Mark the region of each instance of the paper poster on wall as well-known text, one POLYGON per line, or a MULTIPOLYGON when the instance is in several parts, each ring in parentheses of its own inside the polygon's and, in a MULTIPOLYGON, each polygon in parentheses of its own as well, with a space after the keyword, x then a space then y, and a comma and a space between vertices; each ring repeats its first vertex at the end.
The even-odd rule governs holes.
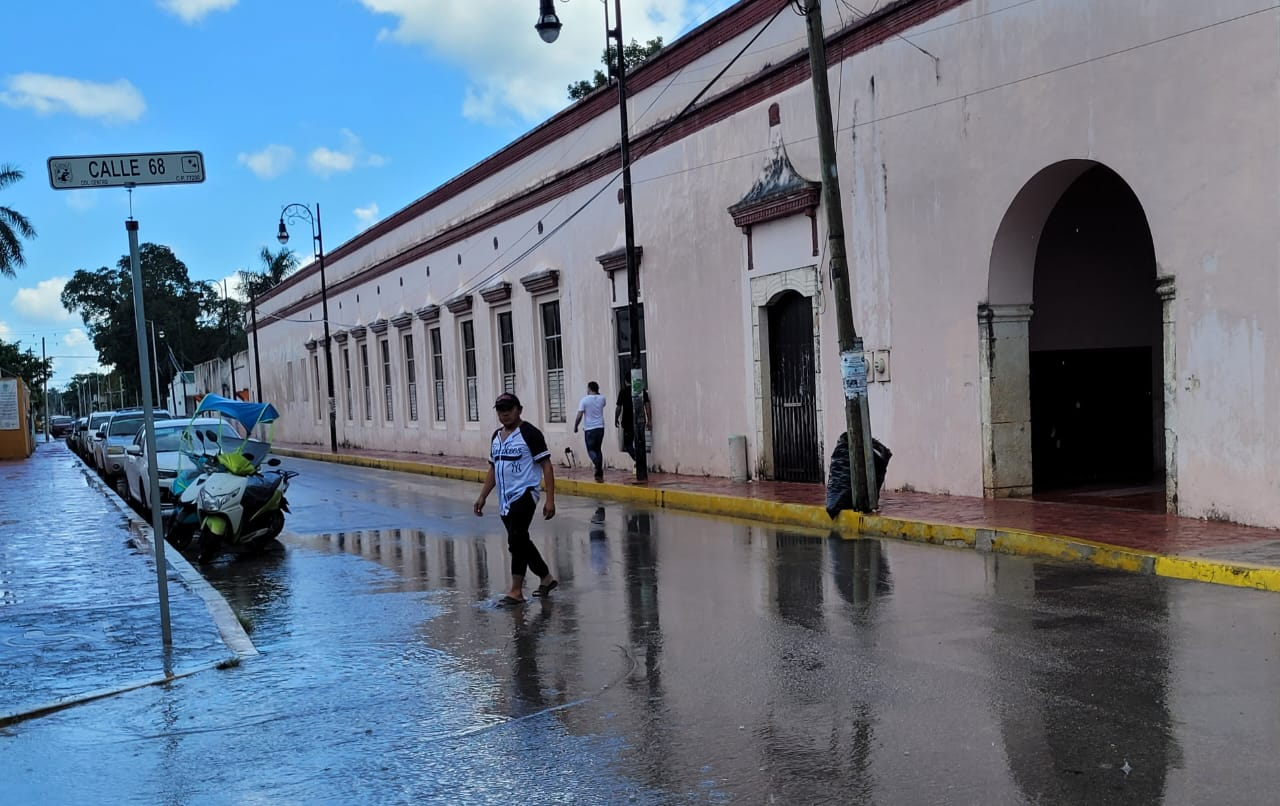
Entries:
POLYGON ((17 379, 0 379, 0 430, 18 430, 20 426, 19 417, 19 408, 17 379))

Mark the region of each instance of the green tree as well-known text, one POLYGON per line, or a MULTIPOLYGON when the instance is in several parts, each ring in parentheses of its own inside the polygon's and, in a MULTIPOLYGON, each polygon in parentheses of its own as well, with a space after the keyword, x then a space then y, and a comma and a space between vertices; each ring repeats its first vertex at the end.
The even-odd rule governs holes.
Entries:
MULTIPOLYGON (((225 299, 218 288, 189 278, 187 267, 167 246, 144 242, 139 251, 147 314, 187 364, 193 364, 219 357, 227 357, 244 348, 246 341, 243 330, 243 306, 235 299, 225 299)), ((77 270, 61 294, 62 305, 83 318, 102 365, 112 365, 125 379, 126 391, 140 390, 141 376, 138 359, 130 262, 128 255, 121 257, 115 268, 102 267, 94 271, 77 270)))
POLYGON ((284 246, 275 254, 265 245, 258 254, 261 266, 260 271, 241 270, 239 273, 241 290, 244 295, 250 298, 258 297, 277 285, 298 267, 298 258, 292 250, 284 246))
MULTIPOLYGON (((609 84, 609 76, 614 74, 616 62, 615 49, 607 47, 604 51, 601 60, 608 70, 608 74, 597 69, 591 81, 583 80, 567 85, 568 95, 571 100, 580 100, 599 88, 609 84)), ((642 45, 633 39, 623 50, 626 72, 629 74, 663 49, 663 37, 657 37, 642 45)))
POLYGON ((33 393, 33 399, 39 398, 39 393, 46 379, 52 376, 52 359, 43 360, 30 348, 23 351, 19 342, 10 343, 0 339, 0 377, 18 377, 24 380, 33 393))
MULTIPOLYGON (((36 237, 36 231, 25 216, 10 207, 0 205, 0 275, 11 278, 16 276, 16 268, 26 265, 20 238, 32 239, 36 237)), ((0 165, 0 190, 22 179, 25 173, 10 165, 0 165)))

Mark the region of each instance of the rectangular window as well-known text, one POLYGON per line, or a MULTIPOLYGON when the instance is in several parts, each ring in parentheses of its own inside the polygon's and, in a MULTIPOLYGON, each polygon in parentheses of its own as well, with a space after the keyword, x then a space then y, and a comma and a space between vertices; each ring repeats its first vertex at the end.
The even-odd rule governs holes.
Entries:
POLYGON ((313 372, 315 379, 316 405, 316 416, 317 420, 323 419, 323 410, 321 394, 320 375, 320 370, 318 356, 312 355, 313 372))
POLYGON ((351 420, 354 418, 352 386, 352 377, 350 361, 349 348, 344 347, 342 351, 342 357, 345 382, 345 391, 346 419, 351 420))
POLYGON ((287 372, 287 387, 286 400, 291 402, 294 397, 294 363, 291 361, 286 362, 287 372))
POLYGON ((306 359, 299 359, 299 372, 301 376, 301 400, 308 403, 310 399, 309 392, 309 385, 308 381, 306 359))
POLYGON ((367 422, 372 420, 372 405, 371 378, 367 342, 362 342, 359 346, 360 351, 361 369, 361 376, 363 388, 364 418, 367 422))
POLYGON ((435 420, 443 423, 446 419, 446 405, 444 372, 442 346, 441 329, 437 327, 430 330, 430 336, 432 360, 432 372, 435 408, 435 420))
POLYGON ((463 360, 465 380, 466 404, 466 419, 471 422, 479 422, 478 376, 473 322, 468 320, 461 323, 461 328, 463 347, 463 360))
POLYGON ((405 365, 406 394, 408 419, 415 422, 419 419, 416 374, 416 364, 413 346, 413 338, 411 334, 403 335, 403 345, 405 365))
POLYGON ((379 343, 382 366, 382 374, 384 401, 384 413, 385 421, 390 422, 394 421, 391 367, 391 362, 389 350, 389 339, 382 339, 379 343))
MULTIPOLYGON (((621 390, 630 389, 631 352, 629 307, 620 307, 615 309, 615 342, 617 346, 617 365, 621 390)), ((640 364, 647 380, 647 353, 644 326, 645 322, 643 304, 638 304, 637 333, 640 350, 640 364)))
POLYGON ((548 422, 566 422, 566 415, 563 360, 560 314, 558 301, 544 303, 540 306, 543 330, 546 391, 548 404, 548 422))
POLYGON ((501 387, 503 392, 515 394, 516 371, 515 366, 514 341, 512 318, 511 312, 507 311, 498 314, 499 343, 501 378, 501 387))

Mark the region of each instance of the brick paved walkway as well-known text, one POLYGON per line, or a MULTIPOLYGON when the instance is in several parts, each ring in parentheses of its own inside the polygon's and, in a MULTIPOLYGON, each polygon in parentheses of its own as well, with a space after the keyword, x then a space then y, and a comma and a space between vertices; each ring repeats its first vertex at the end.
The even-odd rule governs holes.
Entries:
MULTIPOLYGON (((1174 555, 1280 568, 1280 531, 1095 504, 1021 499, 989 499, 886 490, 882 498, 880 516, 907 521, 989 529, 1021 530, 1089 541, 1157 555, 1174 555)), ((605 483, 778 503, 825 507, 825 489, 821 485, 767 481, 734 482, 724 478, 652 473, 642 486, 631 474, 607 469, 605 483)), ((488 465, 480 458, 343 448, 340 453, 377 461, 416 464, 481 471, 488 465)), ((591 483, 591 467, 567 468, 557 465, 557 478, 591 483)), ((320 458, 328 453, 322 445, 276 444, 280 451, 297 451, 320 458)), ((1141 507, 1151 505, 1151 494, 1136 494, 1112 502, 1141 507)))

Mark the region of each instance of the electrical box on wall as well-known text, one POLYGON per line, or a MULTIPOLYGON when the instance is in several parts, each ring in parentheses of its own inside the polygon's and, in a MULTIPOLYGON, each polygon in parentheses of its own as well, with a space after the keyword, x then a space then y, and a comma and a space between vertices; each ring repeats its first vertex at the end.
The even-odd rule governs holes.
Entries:
POLYGON ((890 350, 885 349, 881 350, 876 350, 872 353, 871 368, 874 373, 876 382, 889 382, 891 378, 890 369, 890 350))

